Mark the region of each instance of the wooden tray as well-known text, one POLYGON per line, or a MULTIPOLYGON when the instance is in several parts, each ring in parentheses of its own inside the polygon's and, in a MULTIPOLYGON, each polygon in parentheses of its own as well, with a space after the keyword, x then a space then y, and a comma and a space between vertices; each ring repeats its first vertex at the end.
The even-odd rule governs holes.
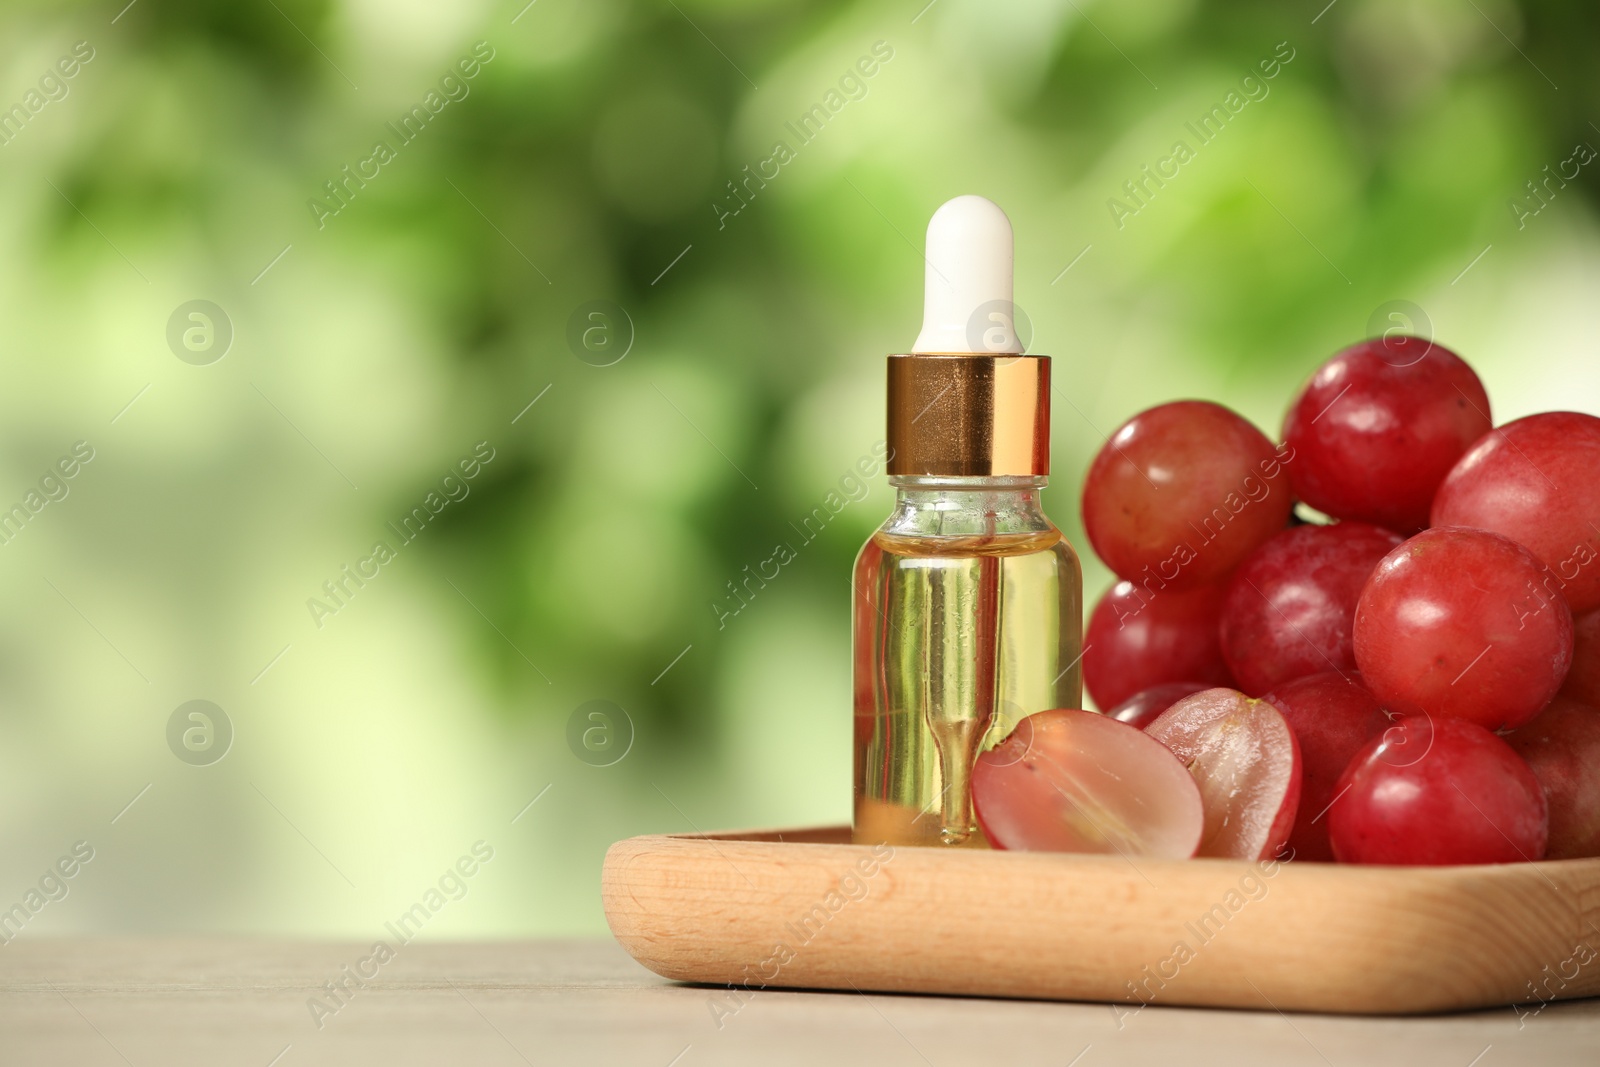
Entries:
POLYGON ((1449 868, 1391 868, 1211 860, 1149 861, 1113 857, 851 846, 846 828, 727 834, 642 836, 619 842, 608 851, 601 882, 605 911, 614 936, 641 964, 672 980, 721 985, 905 992, 1119 1002, 1131 1013, 1146 1003, 1349 1013, 1408 1014, 1532 1003, 1600 994, 1600 859, 1449 868))

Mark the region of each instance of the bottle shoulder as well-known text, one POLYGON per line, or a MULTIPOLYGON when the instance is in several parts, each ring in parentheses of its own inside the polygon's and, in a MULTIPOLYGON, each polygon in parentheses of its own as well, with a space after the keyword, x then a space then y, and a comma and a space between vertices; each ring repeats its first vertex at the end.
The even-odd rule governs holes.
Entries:
POLYGON ((1076 563, 1076 554, 1058 528, 1048 524, 1042 528, 1021 531, 955 535, 930 535, 900 532, 884 527, 874 533, 862 551, 863 556, 870 550, 906 557, 963 557, 992 556, 999 557, 1029 555, 1054 550, 1056 554, 1068 556, 1076 563))
POLYGON ((1044 551, 1063 538, 1060 531, 1043 512, 1037 486, 995 486, 980 484, 968 486, 899 487, 894 509, 872 537, 887 551, 917 555, 1019 555, 1044 551))

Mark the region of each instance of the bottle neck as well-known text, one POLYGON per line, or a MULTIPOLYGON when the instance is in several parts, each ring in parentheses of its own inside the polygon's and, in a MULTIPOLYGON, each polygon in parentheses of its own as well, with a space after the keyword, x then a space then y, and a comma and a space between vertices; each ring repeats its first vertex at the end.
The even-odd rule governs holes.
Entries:
POLYGON ((889 481, 898 491, 894 510, 882 527, 883 533, 921 538, 962 538, 1036 534, 1056 531, 1043 511, 1039 493, 1049 481, 1045 476, 934 477, 930 476, 891 476, 889 481))

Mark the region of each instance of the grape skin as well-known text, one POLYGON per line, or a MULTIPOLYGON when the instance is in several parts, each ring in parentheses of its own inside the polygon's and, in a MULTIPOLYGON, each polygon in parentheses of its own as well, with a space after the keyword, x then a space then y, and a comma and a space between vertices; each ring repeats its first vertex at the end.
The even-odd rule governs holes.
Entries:
POLYGON ((1367 583, 1358 602, 1353 630, 1355 659, 1369 688, 1391 713, 1459 717, 1493 730, 1515 728, 1533 717, 1558 691, 1570 666, 1573 648, 1572 616, 1564 600, 1545 586, 1549 572, 1525 547, 1493 532, 1457 527, 1432 528, 1407 540, 1382 560, 1367 583))
POLYGON ((1319 671, 1354 671, 1353 620, 1361 589, 1381 559, 1401 543, 1401 536, 1363 522, 1343 522, 1328 526, 1306 525, 1284 530, 1255 551, 1235 573, 1229 584, 1221 615, 1220 637, 1223 656, 1243 691, 1258 695, 1278 684, 1319 671))
POLYGON ((1600 773, 1600 712, 1591 706, 1560 696, 1528 723, 1505 738, 1527 762, 1544 789, 1549 808, 1549 837, 1547 859, 1582 858, 1600 855, 1600 773))
POLYGON ((1366 341, 1342 351, 1322 365, 1292 405, 1284 425, 1284 441, 1296 457, 1289 469, 1295 495, 1316 509, 1340 519, 1363 521, 1409 534, 1427 527, 1435 490, 1464 452, 1492 427, 1488 397, 1476 373, 1452 351, 1425 339, 1397 335, 1366 341))
POLYGON ((1296 735, 1302 757, 1302 796, 1288 844, 1297 860, 1332 861, 1334 857, 1328 831, 1327 807, 1334 801, 1338 779, 1363 746, 1389 726, 1391 720, 1354 672, 1343 674, 1330 671, 1297 678, 1273 690, 1263 698, 1277 707, 1296 735))
POLYGON ((1182 681, 1159 684, 1142 690, 1106 712, 1108 716, 1142 730, 1180 699, 1213 687, 1212 683, 1182 681))
POLYGON ((1191 400, 1164 404, 1138 414, 1113 434, 1091 463, 1083 488, 1082 511, 1085 529, 1096 552, 1119 577, 1156 588, 1190 589, 1222 579, 1258 545, 1285 525, 1292 506, 1287 471, 1289 459, 1247 420, 1219 404, 1191 400))
POLYGON ((1478 725, 1458 718, 1405 717, 1364 746, 1338 781, 1338 795, 1327 815, 1332 849, 1339 862, 1399 865, 1491 864, 1541 859, 1546 851, 1549 816, 1544 792, 1529 765, 1504 741, 1478 725))
POLYGON ((1515 420, 1487 435, 1462 457, 1441 484, 1432 505, 1432 524, 1471 526, 1496 531, 1524 545, 1553 571, 1553 587, 1563 593, 1575 615, 1600 607, 1600 439, 1600 417, 1558 410, 1515 420))
POLYGON ((1112 708, 1150 686, 1191 679, 1216 685, 1233 685, 1233 678, 1223 658, 1219 641, 1218 626, 1224 589, 1221 584, 1184 591, 1152 591, 1123 580, 1110 588, 1093 609, 1086 632, 1083 659, 1084 684, 1098 708, 1112 708))
POLYGON ((1574 617, 1574 647, 1573 662, 1561 691, 1565 695, 1591 706, 1600 707, 1600 608, 1574 617))

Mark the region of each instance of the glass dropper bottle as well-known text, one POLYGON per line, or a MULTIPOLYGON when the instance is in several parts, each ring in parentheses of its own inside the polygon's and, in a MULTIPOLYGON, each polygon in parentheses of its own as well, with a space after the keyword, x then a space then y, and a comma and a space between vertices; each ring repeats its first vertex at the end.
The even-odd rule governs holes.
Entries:
POLYGON ((1050 359, 1024 353, 1015 331, 1012 298, 1013 231, 1001 208, 980 196, 961 196, 941 206, 928 224, 924 326, 911 353, 888 358, 888 476, 898 495, 893 512, 859 552, 853 576, 854 839, 859 843, 982 847, 985 843, 972 809, 970 779, 977 754, 1001 740, 1022 716, 1054 707, 1080 708, 1081 574, 1077 556, 1039 504, 1048 474, 1050 359))

